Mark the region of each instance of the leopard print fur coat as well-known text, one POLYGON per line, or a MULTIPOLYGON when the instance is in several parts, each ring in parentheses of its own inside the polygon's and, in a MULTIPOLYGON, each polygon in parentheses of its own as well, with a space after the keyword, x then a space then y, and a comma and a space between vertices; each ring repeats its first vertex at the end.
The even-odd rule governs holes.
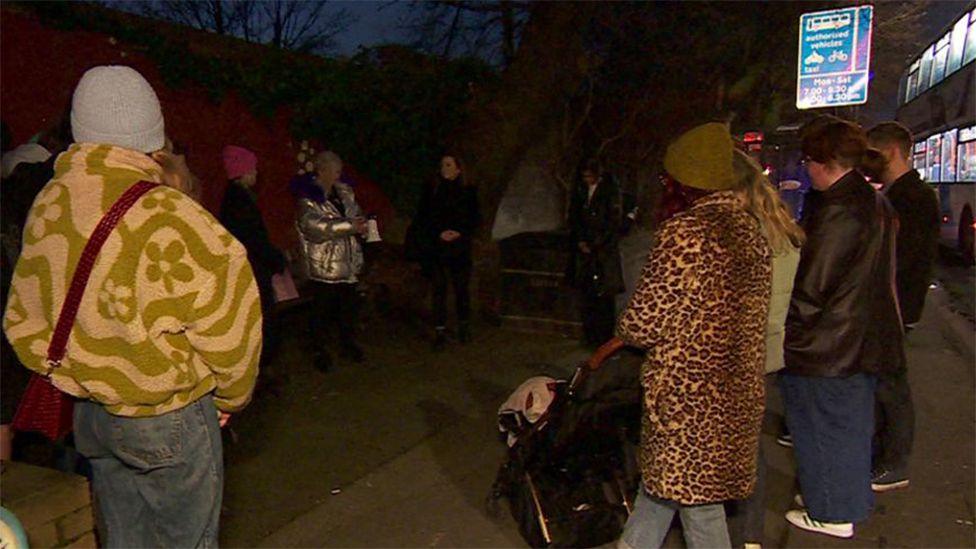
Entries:
POLYGON ((755 219, 740 208, 731 192, 717 192, 697 200, 688 210, 666 221, 661 227, 637 289, 618 324, 618 337, 631 344, 648 350, 641 374, 644 391, 640 463, 644 484, 651 495, 685 504, 702 504, 747 497, 754 488, 759 433, 764 410, 764 337, 771 291, 771 251, 755 219))

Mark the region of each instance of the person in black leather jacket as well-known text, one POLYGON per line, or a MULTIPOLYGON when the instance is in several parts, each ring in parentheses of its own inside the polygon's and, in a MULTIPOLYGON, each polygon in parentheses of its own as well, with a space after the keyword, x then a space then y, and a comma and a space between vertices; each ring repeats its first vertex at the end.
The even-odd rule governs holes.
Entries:
POLYGON ((874 503, 870 483, 876 373, 901 367, 904 362, 901 321, 893 283, 896 217, 889 203, 855 169, 867 150, 866 134, 852 123, 832 117, 820 117, 803 130, 802 147, 814 190, 809 196, 802 223, 808 239, 803 247, 786 324, 785 353, 786 368, 780 378, 789 429, 793 437, 800 485, 807 509, 787 512, 787 520, 796 527, 838 537, 852 537, 854 523, 867 518, 874 503))

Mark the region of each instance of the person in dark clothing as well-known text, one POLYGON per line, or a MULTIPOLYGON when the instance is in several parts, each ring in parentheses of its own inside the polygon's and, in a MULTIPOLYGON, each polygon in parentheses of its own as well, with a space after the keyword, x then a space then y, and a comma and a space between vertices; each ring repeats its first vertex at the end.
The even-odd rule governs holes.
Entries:
MULTIPOLYGON (((896 247, 896 287, 906 334, 920 319, 936 259, 939 233, 939 207, 935 191, 926 184, 911 166, 913 138, 909 130, 897 122, 884 122, 867 131, 870 145, 880 151, 885 160, 885 168, 881 174, 885 195, 898 215, 899 223, 896 247)), ((914 430, 914 410, 906 368, 900 368, 879 376, 876 396, 877 402, 876 424, 877 442, 872 475, 872 488, 879 492, 906 487, 909 483, 907 467, 912 447, 914 430)))
POLYGON ((603 174, 599 164, 594 160, 589 160, 581 171, 579 183, 576 187, 571 198, 569 214, 572 248, 568 278, 570 282, 580 293, 584 340, 589 346, 600 346, 612 337, 615 323, 614 297, 623 291, 623 277, 618 246, 623 215, 620 189, 609 175, 603 174))
POLYGON ((893 285, 896 218, 886 198, 874 190, 856 169, 867 149, 866 135, 855 124, 832 117, 822 117, 811 122, 803 131, 802 146, 814 191, 809 196, 802 224, 808 238, 802 250, 786 323, 785 368, 779 379, 785 407, 787 424, 793 439, 800 488, 806 509, 789 511, 785 517, 794 527, 846 539, 853 536, 854 523, 867 518, 874 503, 870 482, 875 383, 877 374, 903 367, 902 325, 893 285))
MULTIPOLYGON (((42 133, 38 143, 30 145, 38 158, 47 158, 38 162, 8 157, 4 150, 4 164, 12 170, 0 183, 0 261, 0 310, 5 310, 8 291, 21 246, 22 233, 32 204, 39 193, 54 175, 54 165, 57 158, 72 142, 70 118, 67 114, 55 126, 42 133)), ((8 460, 12 456, 13 433, 9 428, 21 397, 29 382, 29 370, 23 368, 5 334, 0 334, 0 379, 2 394, 0 405, 0 460, 8 460)), ((65 445, 58 443, 56 451, 62 451, 65 445)), ((9 145, 9 134, 6 138, 5 147, 9 145)))
POLYGON ((287 265, 284 255, 270 241, 258 204, 254 188, 257 181, 257 156, 249 150, 239 146, 229 145, 222 150, 222 158, 229 182, 220 209, 219 219, 225 227, 246 249, 259 292, 262 306, 264 339, 262 357, 262 368, 266 366, 273 356, 278 344, 278 332, 274 312, 275 300, 272 283, 273 275, 284 271, 287 265))
POLYGON ((470 339, 470 305, 469 284, 472 271, 472 251, 473 239, 481 220, 476 187, 465 176, 463 162, 457 155, 448 154, 441 157, 439 175, 434 182, 423 188, 415 217, 425 257, 421 258, 424 273, 430 278, 432 285, 432 307, 435 327, 434 350, 441 350, 446 343, 447 307, 447 288, 449 283, 453 286, 458 324, 458 338, 461 343, 467 343, 470 339))

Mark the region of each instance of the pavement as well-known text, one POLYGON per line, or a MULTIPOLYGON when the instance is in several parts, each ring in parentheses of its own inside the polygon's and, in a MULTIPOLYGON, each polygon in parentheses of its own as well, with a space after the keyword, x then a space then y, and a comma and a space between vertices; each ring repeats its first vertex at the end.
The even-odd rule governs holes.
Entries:
MULTIPOLYGON (((334 371, 322 374, 302 363, 302 353, 292 348, 282 360, 292 365, 280 394, 267 393, 250 417, 243 417, 227 447, 227 486, 222 542, 226 546, 303 547, 525 547, 504 501, 498 514, 491 513, 485 503, 504 452, 495 424, 495 409, 522 380, 542 372, 565 377, 587 353, 575 342, 558 336, 523 334, 478 325, 476 343, 469 346, 452 345, 445 353, 430 354, 419 326, 373 329, 363 341, 371 358, 368 366, 340 363, 334 371)), ((857 526, 854 540, 839 540, 789 528, 782 517, 790 506, 795 489, 793 452, 775 444, 783 410, 774 392, 762 438, 770 464, 765 547, 974 547, 974 395, 973 322, 956 313, 949 295, 940 287, 931 292, 922 321, 906 342, 917 420, 915 447, 911 465, 911 487, 878 496, 873 517, 857 526)), ((666 542, 667 547, 683 547, 677 522, 666 542)))

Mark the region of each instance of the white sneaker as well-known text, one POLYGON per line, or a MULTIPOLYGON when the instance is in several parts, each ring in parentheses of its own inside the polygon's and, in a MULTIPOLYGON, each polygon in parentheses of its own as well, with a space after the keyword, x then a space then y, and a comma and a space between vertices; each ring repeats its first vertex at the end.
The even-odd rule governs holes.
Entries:
POLYGON ((785 516, 786 520, 793 525, 801 529, 808 531, 832 536, 842 538, 849 538, 853 537, 854 531, 853 523, 826 523, 814 520, 810 518, 806 510, 793 510, 787 512, 785 516))
POLYGON ((801 508, 806 508, 805 503, 801 494, 797 493, 793 498, 794 504, 801 508))

